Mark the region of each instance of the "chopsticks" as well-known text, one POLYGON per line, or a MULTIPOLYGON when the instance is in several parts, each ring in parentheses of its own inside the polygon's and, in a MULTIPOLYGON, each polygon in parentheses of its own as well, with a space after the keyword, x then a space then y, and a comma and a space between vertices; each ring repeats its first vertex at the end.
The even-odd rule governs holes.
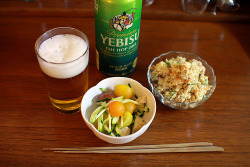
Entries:
POLYGON ((43 148, 43 150, 53 151, 57 153, 72 153, 76 154, 83 153, 155 153, 184 152, 220 152, 225 150, 221 147, 213 146, 213 144, 208 142, 198 142, 196 143, 188 143, 170 144, 150 145, 127 146, 104 147, 88 147, 68 148, 43 148))

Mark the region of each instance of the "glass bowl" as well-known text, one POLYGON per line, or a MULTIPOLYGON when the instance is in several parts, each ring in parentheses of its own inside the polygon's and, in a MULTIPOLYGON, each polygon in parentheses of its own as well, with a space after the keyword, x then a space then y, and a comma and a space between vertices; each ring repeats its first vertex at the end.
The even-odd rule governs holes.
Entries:
POLYGON ((214 91, 216 87, 216 76, 215 76, 213 68, 204 60, 202 59, 198 56, 192 53, 183 52, 179 51, 169 51, 171 52, 161 54, 159 57, 154 58, 149 66, 147 73, 147 77, 150 88, 155 97, 162 103, 167 106, 176 109, 187 109, 194 108, 200 105, 206 101, 212 94, 214 91), (202 65, 206 68, 205 75, 206 76, 208 76, 208 85, 211 85, 211 89, 206 92, 206 96, 199 101, 197 102, 193 102, 187 103, 175 101, 165 97, 154 87, 151 75, 152 69, 153 71, 152 67, 158 63, 167 59, 175 58, 178 56, 185 57, 187 62, 188 61, 194 59, 195 59, 202 62, 202 65))

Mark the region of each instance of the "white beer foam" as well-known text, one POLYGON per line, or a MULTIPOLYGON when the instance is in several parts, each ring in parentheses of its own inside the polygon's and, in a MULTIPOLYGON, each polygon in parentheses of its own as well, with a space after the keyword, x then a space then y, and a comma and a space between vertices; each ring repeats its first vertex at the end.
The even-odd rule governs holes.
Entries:
POLYGON ((79 74, 87 67, 89 59, 89 51, 85 52, 88 48, 86 42, 81 38, 77 36, 69 34, 65 34, 63 35, 57 35, 53 37, 48 39, 42 43, 39 49, 39 55, 48 62, 46 62, 39 58, 38 58, 40 66, 43 72, 49 76, 62 79, 73 77, 79 74), (66 64, 59 64, 61 63, 65 63, 66 64), (82 55, 85 53, 84 57, 82 55))

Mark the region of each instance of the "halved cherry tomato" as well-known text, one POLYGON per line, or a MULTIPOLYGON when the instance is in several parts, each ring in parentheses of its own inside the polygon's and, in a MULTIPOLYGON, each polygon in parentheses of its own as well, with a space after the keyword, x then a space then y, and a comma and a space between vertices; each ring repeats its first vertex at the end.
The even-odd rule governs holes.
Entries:
POLYGON ((109 112, 111 116, 118 117, 122 116, 125 112, 125 108, 122 102, 116 101, 114 101, 110 103, 108 107, 109 108, 109 112))
POLYGON ((124 99, 128 99, 132 97, 133 95, 133 90, 127 85, 116 85, 114 88, 114 92, 115 96, 120 97, 120 96, 124 96, 124 99))
POLYGON ((132 115, 135 109, 136 109, 136 105, 134 103, 130 102, 126 103, 124 103, 125 110, 126 112, 130 112, 132 115))

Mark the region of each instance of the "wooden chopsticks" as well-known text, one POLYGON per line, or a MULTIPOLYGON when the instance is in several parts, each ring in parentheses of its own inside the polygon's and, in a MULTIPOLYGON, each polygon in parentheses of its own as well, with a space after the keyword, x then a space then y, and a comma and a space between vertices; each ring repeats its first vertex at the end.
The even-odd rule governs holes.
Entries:
POLYGON ((223 151, 225 150, 221 147, 213 146, 213 144, 208 142, 199 142, 195 143, 189 143, 171 144, 151 145, 147 145, 129 146, 125 146, 105 147, 88 147, 68 148, 43 148, 43 150, 48 150, 53 151, 59 153, 73 153, 77 154, 82 153, 153 153, 182 152, 218 152, 223 151))

